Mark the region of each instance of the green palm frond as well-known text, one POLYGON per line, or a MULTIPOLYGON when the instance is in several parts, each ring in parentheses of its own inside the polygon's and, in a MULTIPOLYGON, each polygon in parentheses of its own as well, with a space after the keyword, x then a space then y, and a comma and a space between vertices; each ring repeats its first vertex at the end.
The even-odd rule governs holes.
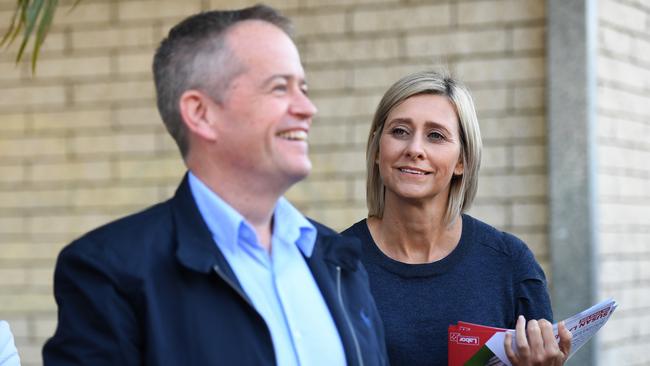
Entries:
MULTIPOLYGON (((33 74, 35 72, 37 59, 42 45, 45 40, 54 16, 58 4, 58 0, 17 0, 17 4, 9 26, 0 42, 0 46, 7 47, 13 43, 22 31, 22 37, 16 59, 16 63, 21 61, 29 42, 33 37, 33 45, 31 61, 33 74)), ((73 8, 81 1, 77 0, 73 6, 73 8)))

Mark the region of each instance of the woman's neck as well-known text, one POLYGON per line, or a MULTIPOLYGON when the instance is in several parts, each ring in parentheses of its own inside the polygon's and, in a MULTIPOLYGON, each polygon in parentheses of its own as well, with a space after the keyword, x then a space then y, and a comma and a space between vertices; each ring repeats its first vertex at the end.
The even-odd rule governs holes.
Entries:
POLYGON ((391 258, 400 262, 412 264, 429 263, 442 259, 454 250, 458 244, 462 231, 462 221, 458 216, 450 223, 445 222, 445 214, 446 204, 441 208, 433 202, 428 206, 416 205, 406 202, 387 200, 382 218, 372 217, 368 219, 368 227, 375 242, 383 253, 391 258))

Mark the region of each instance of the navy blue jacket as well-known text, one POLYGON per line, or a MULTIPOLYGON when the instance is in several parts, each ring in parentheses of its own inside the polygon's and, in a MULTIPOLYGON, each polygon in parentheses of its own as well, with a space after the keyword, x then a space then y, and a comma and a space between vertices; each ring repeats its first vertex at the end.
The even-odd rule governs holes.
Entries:
MULTIPOLYGON (((43 347, 44 365, 275 365, 275 356, 270 333, 263 319, 251 304, 230 267, 216 245, 195 204, 186 177, 173 198, 143 211, 104 226, 85 235, 62 250, 55 271, 54 290, 58 308, 58 324, 55 334, 43 347)), ((367 274, 359 261, 360 243, 356 240, 343 237, 314 221, 318 233, 313 255, 306 260, 333 317, 343 344, 348 365, 378 365, 386 363, 383 327, 369 290, 367 274)))

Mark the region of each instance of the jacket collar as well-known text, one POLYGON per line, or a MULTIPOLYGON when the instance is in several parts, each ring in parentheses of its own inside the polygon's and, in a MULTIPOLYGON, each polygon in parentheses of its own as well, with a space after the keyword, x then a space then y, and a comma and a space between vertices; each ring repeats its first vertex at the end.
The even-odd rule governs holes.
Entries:
POLYGON ((359 240, 355 238, 341 235, 324 226, 317 222, 310 220, 317 230, 318 235, 314 251, 318 252, 313 260, 322 260, 335 266, 339 266, 343 269, 350 271, 356 271, 360 265, 360 259, 362 251, 362 246, 359 240))
MULTIPOLYGON (((176 254, 179 262, 188 268, 203 273, 209 273, 215 265, 227 269, 233 280, 236 279, 225 258, 213 241, 212 236, 200 213, 192 195, 186 174, 171 201, 172 209, 176 232, 177 245, 176 254)), ((316 229, 318 233, 314 250, 318 255, 313 254, 310 259, 317 261, 325 261, 335 266, 339 266, 350 271, 356 271, 360 264, 359 259, 361 255, 361 243, 354 238, 342 236, 314 221, 310 220, 316 229)))
POLYGON ((212 238, 211 234, 200 213, 193 198, 190 188, 187 174, 186 174, 171 201, 172 211, 174 220, 177 246, 176 251, 176 255, 179 262, 184 266, 195 271, 203 273, 208 273, 212 271, 214 266, 217 265, 237 284, 237 281, 235 276, 222 253, 218 249, 212 238))

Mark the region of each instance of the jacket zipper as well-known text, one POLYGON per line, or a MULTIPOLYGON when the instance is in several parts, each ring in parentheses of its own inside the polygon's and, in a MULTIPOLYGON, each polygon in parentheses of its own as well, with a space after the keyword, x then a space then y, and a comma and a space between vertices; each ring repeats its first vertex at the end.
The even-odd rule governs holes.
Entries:
POLYGON ((358 360, 360 366, 364 365, 362 356, 359 344, 355 332, 354 328, 351 322, 348 314, 344 305, 341 289, 341 267, 336 265, 337 273, 337 291, 339 303, 343 312, 346 321, 353 338, 358 360))
POLYGON ((212 267, 215 273, 224 281, 234 290, 235 290, 246 303, 254 309, 256 309, 255 308, 249 299, 235 283, 223 273, 218 265, 215 265, 212 267))

